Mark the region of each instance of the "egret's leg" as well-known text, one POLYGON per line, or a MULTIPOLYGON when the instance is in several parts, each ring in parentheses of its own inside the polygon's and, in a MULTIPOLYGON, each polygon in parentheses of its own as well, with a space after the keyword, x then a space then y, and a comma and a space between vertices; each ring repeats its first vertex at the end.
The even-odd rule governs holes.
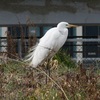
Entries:
POLYGON ((50 64, 50 59, 49 59, 47 64, 47 68, 49 76, 50 76, 50 67, 49 62, 50 64))
MULTIPOLYGON (((50 59, 47 60, 46 70, 46 74, 48 74, 50 77, 50 68, 49 63, 50 59)), ((46 85, 48 81, 48 77, 46 76, 46 85)))

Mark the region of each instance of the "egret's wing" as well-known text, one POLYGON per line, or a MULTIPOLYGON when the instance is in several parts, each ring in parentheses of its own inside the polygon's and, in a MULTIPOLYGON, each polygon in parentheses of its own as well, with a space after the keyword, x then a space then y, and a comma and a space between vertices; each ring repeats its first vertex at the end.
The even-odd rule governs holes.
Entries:
POLYGON ((42 46, 38 45, 34 52, 34 56, 30 64, 31 65, 34 67, 36 67, 44 62, 49 56, 49 54, 52 52, 50 50, 42 46))
POLYGON ((60 36, 60 34, 58 30, 56 29, 58 28, 53 28, 49 30, 48 30, 45 35, 41 38, 39 44, 38 44, 34 47, 33 47, 29 50, 31 51, 27 57, 29 58, 26 60, 32 62, 30 64, 32 67, 36 67, 42 63, 47 59, 52 57, 58 50, 60 48, 57 48, 58 43, 57 42, 57 41, 60 36))
POLYGON ((53 28, 49 30, 48 30, 44 36, 40 39, 40 41, 39 45, 50 48, 50 49, 54 49, 56 42, 57 44, 57 39, 59 36, 59 34, 57 28, 53 28))

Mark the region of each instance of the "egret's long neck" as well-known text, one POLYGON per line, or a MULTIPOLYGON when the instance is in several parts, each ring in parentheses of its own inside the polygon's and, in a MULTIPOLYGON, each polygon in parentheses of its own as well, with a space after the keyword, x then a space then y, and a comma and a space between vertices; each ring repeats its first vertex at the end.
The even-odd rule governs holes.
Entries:
POLYGON ((59 26, 57 26, 58 31, 62 34, 64 34, 66 30, 67 29, 59 26))

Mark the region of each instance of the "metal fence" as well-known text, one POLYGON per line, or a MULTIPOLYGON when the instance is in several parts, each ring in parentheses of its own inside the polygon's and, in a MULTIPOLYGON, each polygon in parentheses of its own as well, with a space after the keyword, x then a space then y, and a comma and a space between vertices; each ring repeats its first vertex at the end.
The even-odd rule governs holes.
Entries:
POLYGON ((81 62, 79 63, 83 63, 83 65, 87 67, 91 66, 95 66, 100 68, 100 39, 99 38, 95 39, 91 38, 93 39, 88 38, 90 39, 68 39, 68 42, 72 42, 74 44, 73 47, 74 45, 76 49, 74 50, 76 51, 72 50, 75 52, 75 57, 72 58, 78 63, 81 62))
MULTIPOLYGON (((68 48, 69 50, 69 54, 71 55, 72 59, 76 61, 77 63, 81 63, 85 64, 83 65, 87 67, 91 66, 95 66, 100 67, 100 39, 96 38, 98 39, 88 39, 77 38, 73 39, 68 39, 65 44, 65 48, 68 48)), ((26 51, 27 53, 28 48, 28 44, 29 46, 27 38, 25 38, 24 43, 26 44, 22 45, 22 43, 21 38, 15 38, 14 41, 16 41, 15 43, 17 55, 22 58, 23 56, 23 54, 24 56, 26 51)), ((7 37, 1 37, 0 40, 0 54, 1 56, 5 53, 9 51, 8 48, 7 50, 8 44, 7 37)), ((10 44, 11 46, 14 44, 10 44)), ((14 48, 13 46, 12 50, 14 48)), ((13 53, 12 51, 11 53, 13 53)), ((10 50, 11 52, 11 49, 10 50)))

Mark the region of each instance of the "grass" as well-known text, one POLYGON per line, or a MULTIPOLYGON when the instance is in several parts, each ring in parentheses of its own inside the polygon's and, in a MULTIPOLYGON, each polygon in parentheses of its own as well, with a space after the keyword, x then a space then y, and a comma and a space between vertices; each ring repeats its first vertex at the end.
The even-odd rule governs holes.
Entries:
MULTIPOLYGON (((22 63, 14 61, 8 61, 0 66, 0 77, 1 75, 0 84, 1 88, 0 89, 0 100, 66 100, 66 97, 64 96, 66 95, 68 99, 67 100, 99 100, 100 98, 100 71, 94 71, 93 68, 86 70, 88 69, 84 69, 82 66, 71 68, 66 67, 68 66, 58 64, 56 67, 50 68, 51 75, 50 76, 51 79, 48 78, 48 81, 46 85, 46 76, 43 72, 47 68, 43 67, 40 67, 41 71, 34 69, 27 68, 27 66, 26 66, 22 63), (64 91, 64 93, 61 91, 61 87, 64 91), (59 89, 59 85, 60 87, 59 89), (65 93, 65 95, 63 94, 65 93)), ((54 61, 53 59, 52 63, 54 61)))

